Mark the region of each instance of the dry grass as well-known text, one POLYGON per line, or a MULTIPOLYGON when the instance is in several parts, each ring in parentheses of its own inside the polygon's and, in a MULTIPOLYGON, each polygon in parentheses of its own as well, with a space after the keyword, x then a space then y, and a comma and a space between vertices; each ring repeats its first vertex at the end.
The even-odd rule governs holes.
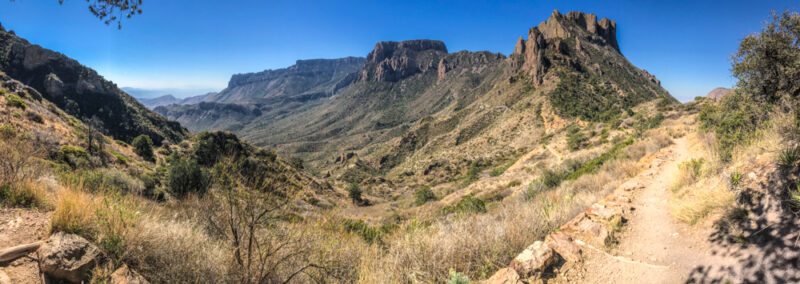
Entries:
POLYGON ((68 187, 57 194, 54 211, 51 220, 51 232, 62 232, 71 233, 83 236, 89 239, 93 239, 97 230, 95 221, 97 212, 98 201, 91 195, 78 188, 68 187))
POLYGON ((542 238, 547 234, 581 212, 598 199, 606 195, 629 177, 636 175, 641 169, 636 162, 640 157, 653 153, 672 142, 667 133, 654 132, 629 147, 626 157, 605 164, 596 173, 584 175, 573 181, 567 181, 554 189, 523 198, 523 194, 511 195, 519 198, 507 198, 486 214, 434 219, 428 226, 413 226, 414 229, 393 234, 386 239, 386 249, 369 251, 360 261, 358 281, 365 283, 400 283, 419 282, 428 283, 445 282, 451 270, 462 272, 472 279, 485 279, 499 268, 506 266, 513 257, 533 242, 542 238))
POLYGON ((727 183, 721 178, 711 178, 690 187, 687 190, 692 192, 677 200, 679 202, 673 202, 671 207, 672 213, 677 219, 689 224, 694 224, 716 210, 726 209, 734 204, 734 194, 727 187, 727 183))

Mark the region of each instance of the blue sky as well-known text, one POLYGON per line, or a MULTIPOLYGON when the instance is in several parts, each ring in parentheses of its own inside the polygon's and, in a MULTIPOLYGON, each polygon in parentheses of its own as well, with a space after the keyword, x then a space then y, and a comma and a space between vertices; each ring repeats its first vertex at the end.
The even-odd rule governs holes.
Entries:
POLYGON ((123 22, 122 30, 105 25, 90 14, 84 0, 65 0, 62 6, 55 0, 0 0, 0 23, 32 42, 63 53, 94 69, 120 86, 154 89, 160 88, 187 89, 193 91, 224 88, 231 74, 286 67, 298 59, 365 56, 378 41, 425 38, 443 40, 451 52, 462 50, 486 50, 508 54, 513 50, 516 38, 548 17, 554 8, 564 12, 575 10, 593 13, 616 21, 621 52, 635 65, 656 75, 673 95, 683 101, 702 95, 717 86, 732 86, 729 57, 744 36, 758 31, 771 10, 798 9, 797 1, 443 1, 314 1, 294 0, 290 1, 144 0, 143 14, 123 22))

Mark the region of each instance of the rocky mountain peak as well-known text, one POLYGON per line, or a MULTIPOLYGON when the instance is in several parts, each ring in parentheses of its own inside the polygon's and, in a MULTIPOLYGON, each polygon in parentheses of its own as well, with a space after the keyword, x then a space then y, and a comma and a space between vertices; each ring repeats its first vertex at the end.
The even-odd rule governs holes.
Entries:
POLYGON ((395 82, 414 74, 431 70, 436 70, 441 57, 447 54, 447 48, 443 42, 435 40, 408 40, 410 41, 397 42, 389 41, 377 43, 374 48, 368 55, 363 69, 359 72, 358 81, 382 81, 395 82))
POLYGON ((568 12, 565 16, 555 9, 549 19, 530 29, 528 33, 528 39, 518 38, 512 57, 512 64, 522 69, 532 76, 536 84, 540 84, 542 79, 550 64, 545 56, 545 50, 551 49, 559 53, 566 53, 566 40, 575 40, 575 46, 579 51, 587 44, 594 44, 598 46, 608 46, 619 54, 619 49, 616 37, 616 23, 606 18, 598 20, 596 15, 577 11, 568 12))

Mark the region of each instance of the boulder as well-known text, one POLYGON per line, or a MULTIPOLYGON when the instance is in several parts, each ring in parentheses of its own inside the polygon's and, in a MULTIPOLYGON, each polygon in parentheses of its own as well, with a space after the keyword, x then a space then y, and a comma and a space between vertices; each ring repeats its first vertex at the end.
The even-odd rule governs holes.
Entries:
POLYGON ((111 276, 110 283, 115 284, 150 284, 146 279, 136 272, 128 268, 126 264, 121 267, 113 272, 111 276))
POLYGON ((582 262, 582 252, 580 248, 575 244, 572 238, 568 235, 564 233, 559 231, 551 234, 546 237, 545 242, 547 244, 557 253, 563 258, 568 261, 573 262, 582 262))
POLYGON ((485 281, 484 284, 514 284, 521 283, 519 274, 515 270, 511 268, 504 268, 499 270, 490 278, 485 281))
POLYGON ((540 277, 545 270, 557 261, 557 256, 552 248, 547 244, 541 241, 537 241, 527 248, 521 253, 511 262, 510 267, 518 273, 520 277, 527 278, 531 277, 536 278, 540 277))
POLYGON ((579 240, 585 241, 585 242, 597 247, 603 247, 611 234, 602 222, 593 220, 585 214, 581 214, 563 227, 562 226, 562 231, 570 235, 579 240))
POLYGON ((72 234, 67 234, 60 232, 51 236, 37 251, 39 258, 39 262, 40 270, 46 275, 53 278, 65 280, 74 283, 80 283, 89 280, 89 271, 96 266, 100 259, 101 252, 98 248, 82 237, 72 234))

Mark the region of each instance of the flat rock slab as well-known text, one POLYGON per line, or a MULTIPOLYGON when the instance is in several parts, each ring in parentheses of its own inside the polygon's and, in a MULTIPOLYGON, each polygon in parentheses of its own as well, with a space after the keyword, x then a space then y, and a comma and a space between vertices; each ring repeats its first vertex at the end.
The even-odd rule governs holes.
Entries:
POLYGON ((510 267, 519 274, 520 277, 526 278, 533 277, 538 278, 549 267, 557 261, 557 256, 552 248, 547 244, 541 241, 537 241, 527 248, 521 253, 511 262, 510 267))

